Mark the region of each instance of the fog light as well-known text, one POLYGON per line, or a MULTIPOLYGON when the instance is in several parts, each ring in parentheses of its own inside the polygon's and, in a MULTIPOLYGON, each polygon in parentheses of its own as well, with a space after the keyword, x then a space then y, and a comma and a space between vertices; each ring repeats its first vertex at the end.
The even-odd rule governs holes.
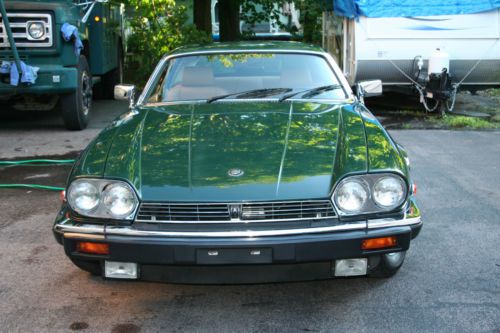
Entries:
POLYGON ((364 250, 369 250, 386 248, 393 247, 397 245, 397 241, 396 237, 390 236, 392 237, 386 237, 367 239, 363 240, 362 243, 361 248, 364 250))
POLYGON ((76 251, 82 253, 92 254, 103 255, 108 255, 109 253, 109 245, 105 243, 82 242, 81 242, 77 242, 76 245, 76 251))
POLYGON ((138 271, 137 267, 138 267, 137 263, 121 262, 105 261, 105 277, 109 278, 126 279, 138 279, 138 271))
POLYGON ((348 276, 361 276, 367 274, 367 258, 355 258, 351 259, 343 259, 335 261, 335 270, 334 275, 343 277, 348 276))

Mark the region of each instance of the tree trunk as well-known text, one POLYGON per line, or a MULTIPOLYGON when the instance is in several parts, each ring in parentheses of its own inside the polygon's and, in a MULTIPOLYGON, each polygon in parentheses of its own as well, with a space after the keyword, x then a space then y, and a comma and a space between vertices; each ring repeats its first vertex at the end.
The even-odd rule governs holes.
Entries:
POLYGON ((316 17, 313 17, 308 9, 304 9, 303 36, 303 41, 308 43, 312 43, 313 39, 313 34, 316 17))
POLYGON ((220 41, 238 41, 240 38, 240 0, 219 0, 218 8, 219 12, 219 21, 220 41))
POLYGON ((205 32, 210 35, 212 34, 211 11, 211 1, 207 0, 193 0, 193 11, 194 23, 197 29, 205 32))

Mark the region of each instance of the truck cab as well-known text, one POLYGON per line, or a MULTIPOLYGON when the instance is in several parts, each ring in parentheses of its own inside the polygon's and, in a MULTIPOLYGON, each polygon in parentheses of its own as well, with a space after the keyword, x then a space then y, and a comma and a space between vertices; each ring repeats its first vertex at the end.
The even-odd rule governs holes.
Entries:
POLYGON ((38 69, 36 81, 28 84, 20 82, 16 85, 11 84, 11 76, 5 73, 0 75, 0 105, 6 105, 17 110, 49 110, 59 106, 66 128, 73 130, 81 130, 87 126, 92 106, 93 90, 104 98, 112 98, 114 85, 122 81, 124 48, 123 43, 123 19, 124 9, 122 4, 102 1, 88 2, 81 0, 10 0, 6 2, 0 0, 9 23, 15 48, 10 45, 4 14, 0 19, 0 62, 7 62, 16 67, 16 52, 19 60, 28 65, 38 69), (79 53, 75 48, 75 36, 66 42, 60 29, 66 23, 76 27, 78 36, 84 47, 79 53), (34 33, 34 24, 42 28, 42 33, 34 33), (86 15, 88 20, 82 20, 86 15))

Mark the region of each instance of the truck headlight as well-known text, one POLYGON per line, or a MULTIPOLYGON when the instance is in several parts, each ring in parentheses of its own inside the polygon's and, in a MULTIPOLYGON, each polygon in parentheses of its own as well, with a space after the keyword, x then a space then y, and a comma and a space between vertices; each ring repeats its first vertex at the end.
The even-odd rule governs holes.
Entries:
POLYGON ((42 22, 29 22, 28 24, 28 28, 27 30, 30 37, 37 40, 42 38, 45 34, 45 24, 42 22))
POLYGON ((72 210, 83 216, 110 219, 120 219, 131 220, 138 205, 138 200, 135 192, 131 186, 126 182, 117 180, 95 179, 89 179, 81 178, 73 181, 68 188, 67 193, 68 203, 72 210))
POLYGON ((339 215, 344 216, 375 213, 395 210, 404 203, 408 192, 407 184, 401 176, 391 173, 374 173, 347 177, 338 183, 332 195, 332 200, 338 211, 339 215))

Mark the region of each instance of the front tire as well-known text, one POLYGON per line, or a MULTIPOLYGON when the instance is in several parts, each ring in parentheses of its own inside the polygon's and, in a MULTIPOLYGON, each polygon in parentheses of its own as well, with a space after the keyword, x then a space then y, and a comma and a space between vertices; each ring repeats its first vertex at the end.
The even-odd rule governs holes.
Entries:
POLYGON ((92 77, 90 73, 89 66, 85 56, 81 55, 79 59, 77 70, 78 71, 77 78, 77 87, 76 91, 69 94, 61 95, 61 104, 63 120, 66 128, 70 130, 81 130, 86 128, 88 124, 92 103, 92 77))
POLYGON ((396 252, 384 254, 377 256, 369 258, 369 263, 370 267, 369 276, 377 278, 386 278, 391 277, 396 274, 402 265, 405 259, 406 251, 402 251, 400 252, 396 252))

